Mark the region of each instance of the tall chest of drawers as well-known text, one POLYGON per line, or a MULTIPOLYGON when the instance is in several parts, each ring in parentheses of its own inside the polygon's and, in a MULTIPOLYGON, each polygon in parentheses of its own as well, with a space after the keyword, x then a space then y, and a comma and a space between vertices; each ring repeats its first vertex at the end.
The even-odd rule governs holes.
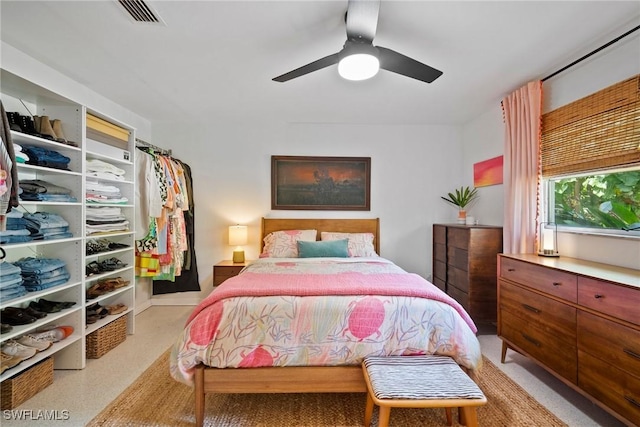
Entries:
POLYGON ((433 224, 433 283, 459 302, 464 307, 475 322, 495 322, 497 318, 496 302, 497 288, 496 262, 497 254, 502 251, 502 228, 498 226, 443 224, 433 224))
POLYGON ((628 425, 640 425, 640 271, 563 257, 559 258, 546 258, 535 255, 502 255, 498 255, 498 336, 503 340, 502 357, 503 363, 507 349, 511 348, 533 359, 556 376, 628 425))

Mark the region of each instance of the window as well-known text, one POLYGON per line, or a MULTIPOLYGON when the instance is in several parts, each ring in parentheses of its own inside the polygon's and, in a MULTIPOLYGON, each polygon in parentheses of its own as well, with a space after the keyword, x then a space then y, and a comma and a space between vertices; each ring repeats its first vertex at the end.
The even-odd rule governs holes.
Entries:
POLYGON ((548 218, 562 229, 588 232, 640 236, 640 167, 624 170, 587 174, 551 179, 547 179, 548 203, 548 218))
POLYGON ((640 74, 543 115, 542 120, 541 151, 541 166, 546 204, 546 219, 556 223, 560 229, 640 237, 640 74))

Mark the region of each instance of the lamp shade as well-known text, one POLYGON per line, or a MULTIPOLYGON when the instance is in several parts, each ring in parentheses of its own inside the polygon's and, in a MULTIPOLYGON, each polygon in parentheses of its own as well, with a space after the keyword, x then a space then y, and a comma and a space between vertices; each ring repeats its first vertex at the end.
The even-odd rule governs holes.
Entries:
POLYGON ((229 227, 229 245, 234 246, 239 246, 246 245, 248 240, 248 233, 247 226, 238 225, 234 225, 229 227))

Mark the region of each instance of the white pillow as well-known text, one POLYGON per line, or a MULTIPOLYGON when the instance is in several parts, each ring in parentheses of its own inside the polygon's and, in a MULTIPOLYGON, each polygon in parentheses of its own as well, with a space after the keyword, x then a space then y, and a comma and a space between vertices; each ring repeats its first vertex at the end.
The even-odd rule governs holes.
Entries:
POLYGON ((321 232, 321 240, 324 241, 348 239, 348 249, 350 257, 373 257, 378 256, 373 245, 374 236, 373 233, 352 233, 330 232, 321 232))
POLYGON ((264 248, 260 258, 272 257, 273 258, 293 258, 298 257, 298 252, 297 241, 317 241, 317 230, 313 229, 308 230, 287 230, 272 232, 264 238, 264 248))

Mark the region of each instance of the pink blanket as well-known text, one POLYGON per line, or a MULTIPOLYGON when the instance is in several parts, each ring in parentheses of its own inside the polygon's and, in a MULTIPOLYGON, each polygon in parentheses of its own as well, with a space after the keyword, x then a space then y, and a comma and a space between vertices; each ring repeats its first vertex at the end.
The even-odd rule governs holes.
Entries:
POLYGON ((365 274, 354 272, 316 275, 298 274, 261 274, 248 271, 229 279, 222 284, 196 307, 187 321, 187 325, 205 308, 217 302, 227 298, 242 296, 275 296, 282 295, 305 296, 340 295, 380 295, 418 297, 436 300, 448 304, 458 312, 473 332, 477 333, 477 328, 468 314, 459 303, 419 275, 411 273, 393 273, 365 274))

